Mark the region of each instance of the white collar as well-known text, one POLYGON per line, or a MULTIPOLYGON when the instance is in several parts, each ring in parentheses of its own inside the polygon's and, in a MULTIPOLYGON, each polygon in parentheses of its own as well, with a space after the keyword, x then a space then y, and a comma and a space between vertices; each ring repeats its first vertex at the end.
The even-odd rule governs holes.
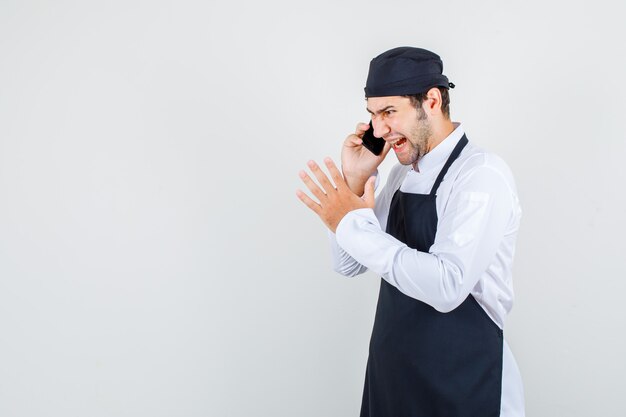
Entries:
POLYGON ((461 123, 453 122, 455 129, 441 142, 432 149, 427 154, 420 158, 417 164, 419 172, 413 169, 414 173, 423 174, 445 163, 445 162, 452 152, 456 145, 464 135, 464 130, 461 123))

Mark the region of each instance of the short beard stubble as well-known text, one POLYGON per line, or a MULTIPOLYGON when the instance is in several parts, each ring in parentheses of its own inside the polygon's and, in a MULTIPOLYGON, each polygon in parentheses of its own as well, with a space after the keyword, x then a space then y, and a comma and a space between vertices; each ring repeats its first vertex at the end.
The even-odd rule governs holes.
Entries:
POLYGON ((412 164, 414 168, 417 168, 417 163, 421 157, 428 153, 428 144, 432 134, 432 128, 425 111, 421 107, 417 107, 417 116, 416 123, 410 133, 410 137, 407 137, 407 144, 411 147, 407 161, 399 161, 404 165, 412 164))

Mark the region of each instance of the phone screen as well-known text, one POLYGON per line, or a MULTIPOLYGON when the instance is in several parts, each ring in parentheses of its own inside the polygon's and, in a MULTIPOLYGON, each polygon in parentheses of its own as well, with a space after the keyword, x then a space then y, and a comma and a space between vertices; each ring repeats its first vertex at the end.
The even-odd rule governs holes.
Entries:
POLYGON ((374 136, 374 129, 370 120, 370 127, 364 134, 362 138, 363 142, 363 145, 375 155, 381 155, 385 143, 384 139, 380 138, 374 136))

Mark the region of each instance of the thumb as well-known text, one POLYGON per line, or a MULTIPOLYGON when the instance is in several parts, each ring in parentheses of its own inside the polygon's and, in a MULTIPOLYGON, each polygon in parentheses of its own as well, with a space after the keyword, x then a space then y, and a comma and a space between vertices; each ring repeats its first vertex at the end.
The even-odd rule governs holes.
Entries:
POLYGON ((373 208, 375 203, 375 185, 376 177, 372 175, 367 181, 364 187, 363 199, 368 207, 373 208))

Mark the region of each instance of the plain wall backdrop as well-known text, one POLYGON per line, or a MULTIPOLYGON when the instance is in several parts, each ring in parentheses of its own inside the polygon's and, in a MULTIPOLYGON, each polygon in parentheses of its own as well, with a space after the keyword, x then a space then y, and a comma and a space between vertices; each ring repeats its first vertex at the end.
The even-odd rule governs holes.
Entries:
MULTIPOLYGON (((626 271, 623 252, 626 214, 623 122, 626 67, 624 5, 612 0, 593 1, 292 2, 142 1, 36 1, 0 0, 0 417, 72 416, 221 416, 357 416, 380 278, 370 273, 352 280, 331 272, 325 227, 294 195, 301 184, 297 174, 308 159, 339 158, 341 143, 359 121, 367 121, 363 89, 370 59, 393 46, 420 46, 441 54, 445 72, 458 87, 451 92, 452 120, 463 122, 469 139, 503 156, 515 174, 524 213, 514 268, 516 303, 504 330, 525 379, 527 416, 626 416, 623 396, 626 271)), ((383 177, 396 161, 391 154, 381 170, 383 177)))

